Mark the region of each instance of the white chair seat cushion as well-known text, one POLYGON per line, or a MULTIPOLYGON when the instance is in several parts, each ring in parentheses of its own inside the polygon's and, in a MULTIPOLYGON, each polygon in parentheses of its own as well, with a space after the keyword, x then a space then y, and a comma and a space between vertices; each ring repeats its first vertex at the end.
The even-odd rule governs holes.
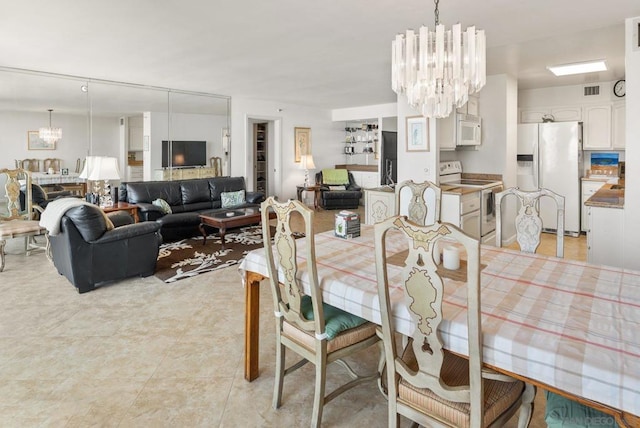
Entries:
POLYGON ((25 234, 44 234, 46 231, 46 229, 40 226, 38 220, 11 220, 11 221, 0 223, 0 238, 6 238, 19 237, 25 234))
MULTIPOLYGON (((399 401, 409 405, 450 424, 457 427, 469 427, 470 417, 470 403, 461 403, 449 401, 442 398, 428 389, 418 388, 413 386, 401 379, 398 387, 399 401)), ((484 426, 489 425, 518 400, 524 388, 524 383, 519 381, 509 382, 502 382, 485 379, 484 384, 485 405, 484 426)), ((450 386, 468 385, 469 381, 468 375, 469 371, 467 360, 445 351, 445 358, 442 370, 442 379, 450 386)), ((410 345, 404 354, 403 359, 413 371, 417 369, 417 363, 410 345)))
MULTIPOLYGON (((376 324, 367 322, 361 325, 344 331, 340 333, 333 339, 327 341, 327 352, 330 353, 362 341, 376 334, 376 324)), ((293 325, 285 320, 283 323, 283 335, 295 341, 310 350, 315 350, 315 333, 305 331, 293 325)))

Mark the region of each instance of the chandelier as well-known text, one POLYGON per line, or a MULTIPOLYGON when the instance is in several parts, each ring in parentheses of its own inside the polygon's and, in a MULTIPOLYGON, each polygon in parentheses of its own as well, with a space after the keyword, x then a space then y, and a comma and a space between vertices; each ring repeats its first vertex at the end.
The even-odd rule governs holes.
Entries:
POLYGON ((51 116, 53 109, 48 109, 49 113, 49 127, 41 127, 39 130, 39 137, 48 143, 54 143, 61 139, 62 135, 62 128, 56 128, 52 127, 51 116))
POLYGON ((461 108, 468 100, 468 96, 480 90, 486 82, 486 44, 484 30, 475 30, 475 26, 469 27, 462 33, 460 24, 454 24, 450 30, 439 24, 438 0, 435 0, 435 31, 430 31, 426 26, 422 26, 417 34, 412 30, 407 30, 405 35, 399 34, 392 43, 392 89, 398 94, 406 94, 410 106, 429 118, 441 118, 449 116, 454 105, 461 108))

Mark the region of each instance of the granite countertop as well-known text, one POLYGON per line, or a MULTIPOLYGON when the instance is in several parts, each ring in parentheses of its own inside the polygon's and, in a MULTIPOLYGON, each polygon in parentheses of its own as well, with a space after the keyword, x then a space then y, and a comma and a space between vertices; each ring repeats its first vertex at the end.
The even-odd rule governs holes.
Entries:
POLYGON ((624 181, 620 180, 620 185, 609 183, 605 184, 593 195, 585 202, 586 206, 610 208, 624 208, 624 181), (623 188, 618 188, 620 186, 623 188))

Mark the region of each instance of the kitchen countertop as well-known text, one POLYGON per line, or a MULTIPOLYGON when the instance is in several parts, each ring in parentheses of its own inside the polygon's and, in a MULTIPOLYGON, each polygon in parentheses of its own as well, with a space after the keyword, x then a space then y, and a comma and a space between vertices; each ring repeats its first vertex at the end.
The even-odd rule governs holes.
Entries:
POLYGON ((441 183, 440 187, 443 193, 455 194, 462 195, 475 192, 479 192, 481 188, 473 187, 466 187, 454 185, 442 184, 441 183))
POLYGON ((611 187, 617 186, 616 184, 608 183, 604 185, 593 195, 585 202, 586 206, 610 208, 624 208, 624 180, 619 181, 623 187, 622 189, 615 189, 611 187))

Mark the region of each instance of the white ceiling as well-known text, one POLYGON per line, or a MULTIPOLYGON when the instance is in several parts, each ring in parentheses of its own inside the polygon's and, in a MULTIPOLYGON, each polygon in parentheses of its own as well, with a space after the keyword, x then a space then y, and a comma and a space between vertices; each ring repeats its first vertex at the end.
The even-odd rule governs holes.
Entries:
MULTIPOLYGON (((390 88, 390 47, 396 33, 425 24, 431 26, 434 20, 434 2, 411 0, 351 0, 315 2, 307 0, 134 0, 86 1, 64 0, 0 0, 0 66, 29 69, 111 80, 328 108, 337 108, 393 102, 397 99, 390 88)), ((441 0, 440 5, 440 22, 449 25, 459 21, 465 26, 474 25, 486 31, 488 48, 488 74, 510 73, 517 77, 520 89, 616 80, 624 77, 624 18, 640 16, 640 0, 610 0, 606 2, 587 0, 487 0, 481 1, 441 0), (605 58, 610 71, 575 77, 554 78, 546 69, 546 65, 605 58)))

